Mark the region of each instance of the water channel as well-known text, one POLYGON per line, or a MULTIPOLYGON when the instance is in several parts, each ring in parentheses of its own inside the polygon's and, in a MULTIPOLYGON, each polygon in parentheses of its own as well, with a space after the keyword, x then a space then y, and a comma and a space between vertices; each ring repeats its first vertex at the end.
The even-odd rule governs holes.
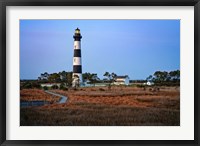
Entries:
MULTIPOLYGON (((20 103, 20 107, 24 107, 37 106, 41 106, 51 104, 49 102, 45 101, 23 101, 21 102, 20 103)), ((64 96, 60 94, 59 94, 46 90, 45 92, 52 95, 61 97, 61 98, 58 102, 59 104, 67 102, 68 97, 64 96)))

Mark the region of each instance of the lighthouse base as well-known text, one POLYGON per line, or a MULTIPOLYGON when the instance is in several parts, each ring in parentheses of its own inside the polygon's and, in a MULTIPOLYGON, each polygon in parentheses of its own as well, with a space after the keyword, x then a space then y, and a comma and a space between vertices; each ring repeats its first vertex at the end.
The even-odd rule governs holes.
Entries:
POLYGON ((81 73, 73 73, 72 80, 72 87, 78 87, 83 86, 82 75, 81 73))

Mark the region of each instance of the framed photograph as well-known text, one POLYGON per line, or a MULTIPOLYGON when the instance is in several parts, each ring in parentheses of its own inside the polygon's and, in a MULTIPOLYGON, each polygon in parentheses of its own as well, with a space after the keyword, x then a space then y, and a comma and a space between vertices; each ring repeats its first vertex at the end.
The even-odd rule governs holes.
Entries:
POLYGON ((0 2, 1 16, 1 43, 1 72, 0 125, 1 131, 0 140, 1 145, 102 145, 188 145, 199 145, 199 116, 198 99, 199 93, 198 89, 199 83, 198 77, 199 31, 200 2, 191 0, 173 0, 149 1, 129 0, 121 1, 117 0, 109 1, 99 0, 95 1, 89 0, 58 0, 27 1, 19 0, 14 1, 6 0, 0 2))

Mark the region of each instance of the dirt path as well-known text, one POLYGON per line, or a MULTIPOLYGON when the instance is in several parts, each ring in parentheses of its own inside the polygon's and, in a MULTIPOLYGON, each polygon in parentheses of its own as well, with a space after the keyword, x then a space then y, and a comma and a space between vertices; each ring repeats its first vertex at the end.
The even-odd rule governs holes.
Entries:
POLYGON ((59 94, 49 91, 46 90, 45 92, 49 94, 61 97, 60 101, 57 103, 63 103, 67 102, 68 97, 64 96, 60 94, 59 94))

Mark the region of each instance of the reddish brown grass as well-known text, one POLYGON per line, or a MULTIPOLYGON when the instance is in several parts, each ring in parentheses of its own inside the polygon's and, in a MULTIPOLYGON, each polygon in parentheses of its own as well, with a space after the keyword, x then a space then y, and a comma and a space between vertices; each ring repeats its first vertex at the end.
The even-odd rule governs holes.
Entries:
POLYGON ((24 89, 20 90, 20 101, 47 101, 53 103, 58 102, 60 99, 60 97, 54 96, 44 92, 43 90, 37 89, 24 89))
POLYGON ((179 88, 169 87, 163 87, 158 91, 153 92, 146 89, 134 87, 114 87, 110 90, 106 87, 92 87, 88 88, 79 88, 78 91, 70 90, 66 91, 58 90, 52 90, 52 92, 58 93, 64 95, 68 97, 67 103, 62 104, 58 104, 46 105, 41 107, 29 108, 21 108, 21 125, 47 125, 62 126, 66 125, 71 126, 71 125, 76 126, 113 126, 111 125, 120 126, 131 126, 138 125, 148 126, 152 125, 156 126, 163 125, 167 126, 180 125, 180 93, 179 88))
POLYGON ((93 86, 93 88, 83 88, 82 90, 76 91, 70 90, 72 91, 53 90, 53 92, 61 94, 69 97, 68 103, 92 103, 96 104, 117 105, 129 106, 140 107, 161 107, 166 108, 170 107, 171 108, 178 109, 180 108, 179 103, 178 105, 180 98, 179 100, 180 94, 178 89, 172 88, 168 90, 166 89, 159 91, 155 92, 151 91, 144 91, 140 88, 134 87, 128 87, 124 88, 120 87, 115 87, 114 86, 112 90, 99 91, 97 87, 96 90, 93 86), (169 107, 173 104, 177 106, 169 107))

